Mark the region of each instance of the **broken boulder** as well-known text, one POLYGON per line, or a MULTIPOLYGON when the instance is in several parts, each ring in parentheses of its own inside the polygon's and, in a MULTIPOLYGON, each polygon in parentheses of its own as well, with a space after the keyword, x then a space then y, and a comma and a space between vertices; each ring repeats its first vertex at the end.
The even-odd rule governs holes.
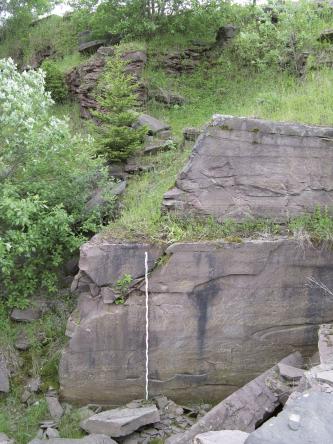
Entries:
POLYGON ((62 416, 64 412, 64 411, 57 397, 55 396, 46 396, 46 399, 48 407, 51 417, 55 420, 59 420, 62 416))
POLYGON ((196 444, 244 444, 246 439, 249 435, 248 433, 237 430, 222 430, 220 431, 212 431, 197 435, 194 439, 193 443, 196 444))
POLYGON ((29 444, 117 444, 116 442, 109 437, 101 434, 93 434, 80 439, 55 438, 52 438, 47 440, 35 439, 29 442, 29 444))
POLYGON ((283 363, 279 363, 278 365, 280 376, 289 381, 299 381, 304 375, 304 370, 288 365, 283 363))
POLYGON ((81 424, 82 428, 89 433, 103 433, 112 437, 119 437, 128 435, 145 425, 157 422, 160 420, 159 413, 155 405, 150 406, 135 408, 120 408, 107 411, 94 415, 85 420, 81 424))
POLYGON ((151 116, 146 114, 141 114, 143 115, 140 115, 137 122, 134 126, 146 126, 148 129, 148 134, 155 135, 165 130, 169 130, 171 126, 151 116))
POLYGON ((104 40, 93 40, 95 41, 84 42, 79 45, 78 51, 83 54, 91 54, 96 52, 105 42, 104 40))
POLYGON ((333 174, 329 166, 333 158, 332 142, 333 138, 333 128, 281 122, 266 121, 261 119, 224 116, 214 116, 213 120, 206 128, 195 144, 189 162, 179 174, 176 181, 176 187, 164 195, 164 209, 178 213, 182 216, 210 216, 221 222, 231 218, 239 222, 250 218, 270 218, 282 223, 293 217, 315 210, 318 206, 332 209, 333 195, 333 174))
POLYGON ((11 313, 11 319, 20 322, 32 322, 39 319, 42 315, 42 310, 38 307, 29 307, 31 308, 21 309, 14 309, 11 313))
POLYGON ((7 393, 10 391, 9 372, 7 368, 6 362, 4 358, 0 356, 0 393, 7 393))
MULTIPOLYGON (((241 430, 246 432, 250 432, 254 431, 258 423, 262 423, 266 418, 273 414, 280 404, 279 393, 275 388, 275 381, 277 378, 277 366, 274 366, 235 392, 218 404, 187 431, 183 434, 176 437, 172 437, 166 442, 169 444, 190 444, 197 435, 206 432, 222 430, 241 430)), ((280 362, 289 365, 302 365, 303 359, 299 353, 293 353, 280 362)), ((289 391, 285 385, 284 390, 289 391)), ((293 390, 289 389, 290 394, 293 390)))
POLYGON ((333 395, 320 392, 306 392, 293 402, 287 405, 282 412, 265 423, 248 437, 244 444, 303 444, 307 443, 322 444, 332 444, 333 430, 333 424, 332 420, 333 412, 333 395))
POLYGON ((14 444, 14 440, 10 439, 5 433, 0 433, 0 444, 14 444))

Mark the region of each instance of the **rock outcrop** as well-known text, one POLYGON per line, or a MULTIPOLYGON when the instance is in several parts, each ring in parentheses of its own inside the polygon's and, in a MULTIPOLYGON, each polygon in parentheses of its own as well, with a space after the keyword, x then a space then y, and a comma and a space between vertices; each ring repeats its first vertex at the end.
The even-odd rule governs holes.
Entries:
MULTIPOLYGON (((98 80, 102 74, 107 61, 114 55, 114 49, 112 46, 108 47, 100 46, 95 55, 90 58, 84 63, 74 68, 66 77, 66 83, 71 94, 80 104, 81 116, 84 118, 91 118, 91 110, 95 110, 99 108, 96 100, 94 96, 94 89, 98 80)), ((147 60, 147 56, 145 51, 139 51, 131 50, 123 53, 121 57, 127 64, 125 71, 132 76, 136 86, 136 90, 140 102, 145 103, 148 95, 147 88, 142 79, 143 70, 147 60)))
POLYGON ((333 128, 286 123, 271 122, 252 118, 242 118, 226 116, 216 116, 196 142, 188 164, 178 176, 175 187, 164 195, 164 209, 182 214, 193 214, 200 217, 211 216, 220 221, 230 218, 240 221, 250 217, 255 218, 271 218, 278 222, 284 222, 289 218, 315 209, 317 205, 332 207, 333 201, 333 173, 330 165, 333 160, 333 128))
POLYGON ((333 307, 331 299, 320 287, 307 285, 310 277, 333 289, 333 252, 329 249, 306 248, 293 240, 283 239, 245 241, 238 244, 223 241, 174 244, 167 249, 160 265, 156 267, 157 260, 163 253, 162 249, 147 244, 121 243, 97 237, 82 247, 79 274, 75 280, 73 290, 79 293, 79 304, 68 325, 68 333, 71 339, 62 357, 60 368, 61 393, 64 399, 81 403, 96 402, 109 405, 119 405, 144 395, 145 351, 145 303, 143 282, 145 250, 149 252, 150 282, 150 358, 149 387, 151 396, 164 394, 178 401, 209 399, 219 401, 273 365, 288 353, 299 350, 306 356, 312 355, 316 340, 318 325, 333 320, 333 307), (124 275, 130 275, 132 280, 122 304, 113 304, 112 292, 116 292, 124 275))
MULTIPOLYGON (((168 439, 167 444, 191 444, 196 436, 206 432, 232 429, 233 430, 240 430, 244 432, 253 432, 259 424, 263 423, 268 418, 273 415, 281 404, 281 393, 288 395, 296 388, 285 385, 279 376, 277 366, 274 366, 232 394, 217 405, 187 431, 183 434, 168 439)), ((303 365, 303 359, 299 353, 294 353, 283 359, 281 363, 289 364, 298 366, 303 365)))

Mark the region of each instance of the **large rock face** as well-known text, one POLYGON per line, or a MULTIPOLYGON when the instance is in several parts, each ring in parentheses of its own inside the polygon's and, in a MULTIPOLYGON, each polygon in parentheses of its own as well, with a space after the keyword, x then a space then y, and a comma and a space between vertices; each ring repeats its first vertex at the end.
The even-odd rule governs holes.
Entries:
POLYGON ((312 353, 317 340, 318 324, 333 320, 333 305, 330 297, 319 288, 306 284, 311 277, 333 289, 333 252, 328 249, 320 251, 312 247, 304 248, 292 239, 246 241, 239 244, 216 242, 174 244, 166 250, 168 256, 154 269, 154 263, 163 252, 148 244, 115 244, 106 240, 86 244, 82 249, 80 278, 76 280, 75 289, 80 292, 79 306, 69 325, 70 342, 62 357, 60 369, 62 396, 68 400, 84 403, 93 402, 117 405, 144 396, 145 350, 145 306, 144 289, 140 280, 143 270, 144 252, 149 251, 151 272, 150 281, 150 352, 149 387, 151 395, 164 394, 178 401, 199 400, 220 400, 277 362, 289 352, 299 350, 306 355, 312 353), (124 305, 103 302, 103 289, 114 289, 116 282, 126 272, 138 278, 124 305), (124 268, 128 262, 132 268, 124 268))
POLYGON ((288 218, 314 209, 318 205, 333 205, 333 128, 318 127, 295 124, 271 122, 256 119, 221 116, 216 116, 196 143, 191 157, 187 165, 178 177, 175 188, 166 193, 164 197, 164 207, 168 210, 195 214, 201 216, 211 215, 221 221, 227 218, 240 220, 250 217, 272 218, 281 223, 288 218))

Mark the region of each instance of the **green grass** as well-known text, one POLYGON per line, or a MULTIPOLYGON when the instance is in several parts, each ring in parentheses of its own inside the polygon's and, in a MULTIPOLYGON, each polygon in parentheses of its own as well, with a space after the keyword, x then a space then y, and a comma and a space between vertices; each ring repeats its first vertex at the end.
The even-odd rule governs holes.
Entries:
MULTIPOLYGON (((327 69, 310 72, 303 81, 299 80, 284 72, 248 73, 238 73, 223 60, 220 65, 208 71, 204 65, 195 74, 176 77, 169 76, 150 65, 146 72, 147 79, 153 88, 162 87, 184 95, 188 100, 184 106, 176 106, 170 109, 154 102, 148 103, 148 112, 166 121, 171 125, 176 136, 180 139, 183 128, 189 126, 202 126, 210 120, 214 113, 243 116, 252 116, 275 120, 295 121, 313 124, 322 124, 333 125, 333 72, 327 69)), ((236 227, 230 223, 220 225, 213 221, 203 223, 196 221, 188 221, 184 224, 176 218, 162 214, 161 209, 163 194, 174 185, 177 175, 188 159, 190 152, 178 150, 160 154, 145 161, 154 165, 154 170, 129 180, 128 186, 123 203, 123 210, 118 220, 110 224, 108 231, 123 238, 137 239, 144 238, 160 242, 165 242, 233 237, 233 238, 253 236, 266 231, 273 233, 277 230, 273 222, 261 221, 236 227)), ((295 231, 292 224, 288 232, 295 231)), ((322 233, 321 238, 329 236, 322 233)))
MULTIPOLYGON (((67 340, 64 334, 67 320, 70 313, 74 307, 74 302, 71 297, 58 297, 56 307, 44 315, 41 319, 30 324, 15 323, 9 320, 9 314, 3 302, 0 306, 0 349, 5 356, 10 368, 15 372, 11 380, 11 389, 9 395, 0 395, 0 431, 15 439, 17 444, 25 444, 35 437, 41 420, 48 419, 49 415, 44 398, 44 394, 49 387, 58 388, 58 365, 61 352, 67 340), (21 403, 21 398, 27 378, 41 376, 42 381, 40 393, 34 395, 33 403, 28 407, 21 403), (31 348, 25 352, 19 352, 15 350, 14 345, 16 337, 23 329, 31 340, 31 348)), ((73 438, 78 436, 78 421, 75 421, 74 412, 62 419, 60 430, 68 431, 72 429, 73 438)))
POLYGON ((74 51, 74 52, 63 56, 62 58, 57 58, 55 62, 57 67, 64 75, 71 71, 73 68, 85 62, 89 57, 81 54, 77 51, 74 51))
POLYGON ((160 70, 150 66, 146 73, 147 79, 154 89, 162 88, 176 92, 184 96, 187 102, 184 106, 175 106, 171 108, 167 108, 160 104, 152 101, 148 105, 148 112, 170 123, 178 136, 183 128, 189 126, 202 126, 210 120, 213 114, 223 114, 241 116, 254 116, 273 120, 292 121, 315 124, 333 124, 333 71, 328 69, 310 72, 304 81, 299 80, 286 73, 281 72, 251 73, 246 74, 229 71, 222 65, 209 70, 203 69, 192 75, 177 77, 168 76, 160 70))

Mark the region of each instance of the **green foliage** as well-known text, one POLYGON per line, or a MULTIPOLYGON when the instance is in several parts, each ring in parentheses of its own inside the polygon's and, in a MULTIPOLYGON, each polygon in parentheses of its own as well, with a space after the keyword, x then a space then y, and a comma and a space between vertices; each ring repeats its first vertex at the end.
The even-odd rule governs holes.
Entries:
POLYGON ((134 129, 133 127, 138 115, 133 109, 137 106, 137 96, 134 91, 135 89, 135 84, 131 76, 125 72, 126 62, 122 60, 120 56, 116 55, 112 60, 108 62, 106 69, 98 84, 96 97, 102 111, 96 111, 94 114, 101 123, 96 129, 97 148, 99 153, 105 156, 108 161, 113 162, 122 162, 135 153, 141 145, 146 132, 145 128, 134 129))
POLYGON ((132 276, 129 274, 125 274, 122 278, 117 281, 116 286, 121 295, 125 295, 128 291, 129 287, 131 284, 133 280, 132 276))
POLYGON ((19 73, 12 61, 0 60, 0 134, 1 138, 0 163, 0 268, 1 294, 11 306, 20 306, 26 304, 29 297, 41 288, 51 293, 55 291, 57 280, 56 271, 67 256, 77 248, 83 239, 83 235, 90 233, 98 228, 100 219, 98 213, 89 214, 84 211, 85 204, 93 189, 99 182, 101 187, 107 179, 99 159, 93 159, 92 141, 72 134, 66 121, 53 118, 49 113, 52 103, 49 94, 44 91, 43 71, 19 73))
MULTIPOLYGON (((5 354, 6 360, 13 371, 11 379, 11 390, 8 395, 0 397, 0 431, 5 433, 10 437, 14 439, 17 444, 26 444, 35 437, 38 430, 40 421, 49 418, 49 414, 45 399, 45 392, 51 387, 58 388, 58 365, 61 352, 67 340, 64 334, 68 317, 74 307, 74 302, 72 296, 58 296, 54 308, 45 314, 41 319, 29 324, 16 323, 9 320, 8 307, 0 300, 0 348, 5 354), (30 377, 42 377, 42 384, 40 392, 32 396, 32 404, 28 407, 20 401, 24 390, 24 385, 30 377), (30 347, 28 351, 18 354, 14 347, 15 339, 23 332, 29 339, 30 347)), ((75 421, 75 410, 63 417, 59 425, 59 430, 62 436, 68 432, 67 437, 80 437, 78 430, 78 421, 75 421)))
POLYGON ((289 230, 298 238, 307 236, 309 240, 310 239, 315 242, 328 241, 333 242, 333 223, 332 212, 327 209, 329 208, 323 208, 317 207, 315 211, 311 214, 306 214, 296 218, 290 222, 289 226, 289 230))
POLYGON ((65 258, 79 247, 82 239, 74 235, 72 230, 73 218, 59 205, 51 207, 36 195, 24 197, 16 191, 14 186, 7 185, 1 190, 0 197, 0 261, 2 281, 1 287, 3 292, 7 297, 10 306, 25 305, 29 302, 26 298, 41 288, 51 293, 57 289, 57 271, 65 258))
POLYGON ((74 23, 68 18, 53 15, 40 20, 31 27, 31 17, 16 17, 6 23, 4 27, 1 29, 2 39, 0 47, 0 58, 11 57, 17 62, 23 65, 31 63, 34 57, 39 51, 43 51, 48 47, 52 48, 56 57, 60 59, 65 58, 77 50, 77 30, 74 23))
POLYGON ((58 68, 56 63, 49 60, 43 61, 42 68, 45 73, 45 89, 50 92, 53 100, 58 103, 63 103, 68 97, 68 90, 64 80, 62 72, 58 68))
POLYGON ((81 438, 86 436, 81 427, 80 428, 80 423, 81 419, 79 414, 77 410, 73 409, 62 417, 59 423, 59 429, 60 437, 69 439, 70 438, 81 438))

